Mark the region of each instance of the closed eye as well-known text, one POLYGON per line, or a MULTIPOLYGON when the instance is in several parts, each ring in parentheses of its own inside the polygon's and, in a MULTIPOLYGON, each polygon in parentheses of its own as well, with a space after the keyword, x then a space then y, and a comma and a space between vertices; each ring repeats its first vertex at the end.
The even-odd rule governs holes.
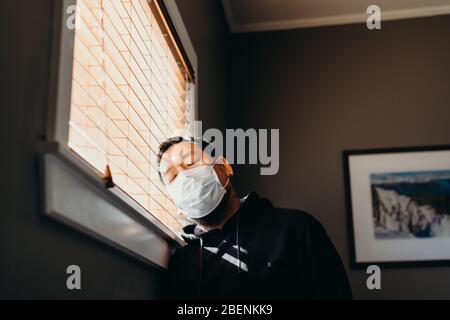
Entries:
POLYGON ((176 177, 177 175, 172 172, 168 172, 165 176, 164 178, 165 182, 167 185, 171 183, 176 177))

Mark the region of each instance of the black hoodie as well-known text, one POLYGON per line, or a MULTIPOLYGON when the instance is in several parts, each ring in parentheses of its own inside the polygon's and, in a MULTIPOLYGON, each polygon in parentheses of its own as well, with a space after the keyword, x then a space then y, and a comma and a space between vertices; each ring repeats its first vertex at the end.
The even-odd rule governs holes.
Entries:
POLYGON ((250 193, 237 212, 221 228, 205 232, 195 224, 187 226, 183 229, 187 245, 177 250, 170 260, 165 279, 164 294, 165 298, 184 299, 238 299, 243 298, 306 299, 351 299, 352 295, 346 274, 338 254, 321 224, 308 213, 297 210, 274 208, 269 200, 261 198, 255 193, 250 193))

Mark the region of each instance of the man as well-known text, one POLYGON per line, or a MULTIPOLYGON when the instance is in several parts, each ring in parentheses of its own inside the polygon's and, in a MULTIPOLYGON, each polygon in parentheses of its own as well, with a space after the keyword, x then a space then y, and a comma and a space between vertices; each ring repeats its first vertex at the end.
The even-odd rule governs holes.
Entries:
POLYGON ((161 178, 176 206, 196 223, 184 227, 182 236, 188 244, 177 250, 170 260, 166 276, 163 294, 165 298, 192 299, 250 298, 299 299, 352 299, 351 292, 347 277, 339 256, 321 224, 308 213, 297 210, 274 208, 270 201, 259 197, 254 191, 242 199, 239 198, 230 181, 233 174, 232 168, 222 156, 214 158, 208 151, 209 142, 192 138, 174 137, 161 144, 158 159, 161 178))

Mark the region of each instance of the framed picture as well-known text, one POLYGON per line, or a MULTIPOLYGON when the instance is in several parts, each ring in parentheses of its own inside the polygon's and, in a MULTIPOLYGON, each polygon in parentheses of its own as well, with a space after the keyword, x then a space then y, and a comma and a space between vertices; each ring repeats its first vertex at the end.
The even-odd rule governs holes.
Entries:
POLYGON ((351 245, 350 254, 352 267, 362 267, 372 264, 387 266, 450 265, 450 146, 423 147, 344 151, 343 153, 349 236, 351 245))

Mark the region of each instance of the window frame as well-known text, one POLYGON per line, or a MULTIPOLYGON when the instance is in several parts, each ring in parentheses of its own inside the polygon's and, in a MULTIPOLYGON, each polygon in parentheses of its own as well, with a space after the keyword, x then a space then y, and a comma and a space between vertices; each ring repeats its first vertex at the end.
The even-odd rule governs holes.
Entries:
MULTIPOLYGON (((172 249, 185 244, 182 240, 123 191, 118 188, 107 189, 103 186, 95 169, 68 147, 73 63, 75 31, 66 27, 67 18, 71 15, 66 11, 68 7, 76 4, 77 0, 63 0, 55 2, 52 42, 52 59, 46 139, 38 145, 38 149, 40 156, 43 211, 45 215, 60 221, 113 246, 137 258, 154 266, 165 268, 172 249), (113 230, 106 230, 99 227, 97 217, 87 217, 79 214, 63 203, 55 200, 56 196, 61 196, 61 189, 65 192, 63 196, 68 197, 79 191, 72 188, 82 188, 89 189, 88 193, 79 192, 87 196, 79 201, 86 201, 94 206, 106 207, 108 203, 116 207, 110 221, 131 218, 131 222, 137 230, 141 230, 140 237, 130 235, 125 238, 113 230), (142 228, 148 231, 148 235, 164 241, 168 246, 161 243, 154 248, 147 250, 139 250, 146 243, 142 243, 142 228), (62 173, 66 177, 64 182, 51 177, 58 172, 62 173)), ((170 25, 175 33, 192 67, 195 77, 195 82, 189 91, 191 106, 190 115, 191 133, 193 133, 198 107, 197 99, 198 85, 198 65, 197 56, 177 6, 175 0, 160 0, 164 7, 170 21, 170 25)))

